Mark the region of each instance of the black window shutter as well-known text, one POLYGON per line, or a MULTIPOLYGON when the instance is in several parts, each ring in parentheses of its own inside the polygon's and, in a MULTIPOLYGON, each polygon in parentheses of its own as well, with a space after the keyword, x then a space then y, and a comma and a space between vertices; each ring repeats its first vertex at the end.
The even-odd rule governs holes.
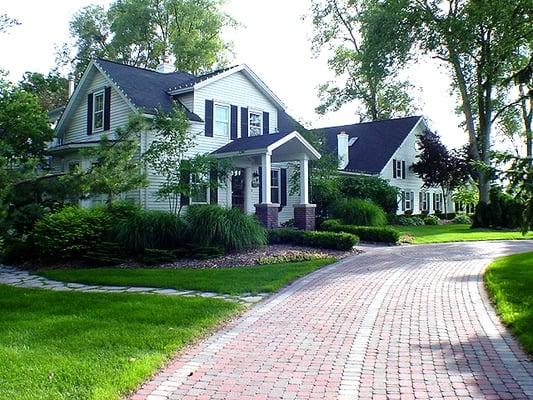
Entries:
POLYGON ((237 124, 238 116, 238 107, 232 104, 231 109, 231 139, 237 139, 238 135, 238 122, 237 124))
POLYGON ((92 134, 93 114, 93 95, 91 92, 88 96, 87 103, 87 135, 91 135, 92 134))
POLYGON ((104 131, 106 131, 110 130, 111 107, 111 87, 106 87, 104 93, 104 131))
POLYGON ((259 203, 262 203, 262 167, 258 167, 259 181, 259 203))
POLYGON ((402 161, 402 179, 405 179, 406 177, 406 165, 405 161, 402 161))
POLYGON ((283 167, 280 171, 280 192, 281 190, 280 197, 280 203, 281 207, 286 206, 287 204, 287 169, 283 167))
MULTIPOLYGON (((186 164, 186 162, 182 162, 180 174, 180 182, 183 184, 189 184, 190 182, 190 174, 186 164)), ((186 206, 190 204, 190 199, 189 197, 182 194, 181 196, 180 194, 180 203, 182 206, 186 206)))
POLYGON ((263 112, 263 134, 265 135, 270 133, 269 124, 269 113, 267 112, 263 112))
POLYGON ((218 204, 218 180, 217 171, 216 167, 212 167, 210 173, 210 204, 218 204))
POLYGON ((397 178, 396 168, 396 164, 397 162, 394 158, 393 161, 393 178, 397 178))
POLYGON ((406 192, 401 192, 402 204, 402 211, 405 211, 406 208, 404 207, 406 206, 405 201, 406 199, 405 198, 406 192))
POLYGON ((241 137, 248 137, 248 108, 246 107, 241 107, 241 137))
POLYGON ((211 100, 205 100, 205 136, 212 137, 213 137, 213 101, 211 100))

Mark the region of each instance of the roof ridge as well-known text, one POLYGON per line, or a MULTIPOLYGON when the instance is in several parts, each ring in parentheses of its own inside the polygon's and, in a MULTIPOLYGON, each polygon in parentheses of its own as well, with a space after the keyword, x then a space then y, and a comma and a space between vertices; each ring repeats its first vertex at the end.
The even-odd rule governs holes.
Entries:
POLYGON ((421 115, 412 115, 414 116, 410 116, 395 118, 390 118, 371 121, 366 121, 357 123, 340 125, 327 126, 314 129, 313 130, 331 129, 334 128, 350 127, 358 125, 365 125, 383 122, 396 121, 415 118, 419 119, 424 117, 421 115))
POLYGON ((118 65, 132 68, 146 71, 161 75, 168 75, 180 73, 178 74, 184 74, 188 75, 192 78, 196 78, 198 77, 190 73, 176 70, 176 71, 169 73, 167 73, 163 74, 154 69, 149 68, 145 67, 136 66, 129 64, 112 60, 107 59, 100 57, 94 57, 94 60, 98 62, 98 61, 102 61, 112 63, 118 65))

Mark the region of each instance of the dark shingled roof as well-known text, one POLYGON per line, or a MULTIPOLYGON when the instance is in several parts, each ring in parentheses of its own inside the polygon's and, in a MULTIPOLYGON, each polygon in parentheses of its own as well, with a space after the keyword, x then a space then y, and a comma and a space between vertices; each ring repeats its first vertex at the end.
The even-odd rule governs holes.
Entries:
MULTIPOLYGON (((137 107, 148 113, 153 113, 159 108, 166 112, 170 112, 173 102, 173 97, 168 94, 168 90, 172 87, 191 82, 195 82, 198 78, 193 75, 184 72, 160 73, 153 70, 131 66, 98 58, 94 60, 105 72, 109 77, 130 100, 137 107)), ((190 120, 202 122, 201 118, 184 107, 190 120)))
POLYGON ((240 152, 250 150, 263 149, 274 143, 288 134, 293 132, 286 132, 284 133, 275 133, 263 135, 253 136, 241 138, 236 139, 222 147, 214 151, 213 154, 223 154, 227 153, 240 152))
POLYGON ((350 138, 357 137, 357 141, 349 148, 349 162, 344 171, 372 174, 379 174, 401 144, 422 117, 420 116, 413 116, 402 118, 384 120, 348 125, 329 127, 313 130, 326 137, 325 145, 328 150, 337 153, 337 135, 342 131, 346 132, 350 138))

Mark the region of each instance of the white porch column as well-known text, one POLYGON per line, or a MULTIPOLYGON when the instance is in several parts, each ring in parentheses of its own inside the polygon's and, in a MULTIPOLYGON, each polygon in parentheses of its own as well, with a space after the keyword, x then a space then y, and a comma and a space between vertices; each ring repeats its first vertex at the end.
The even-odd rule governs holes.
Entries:
POLYGON ((230 173, 226 178, 226 208, 232 208, 232 173, 230 173))
POLYGON ((267 153, 262 155, 261 159, 262 163, 262 204, 271 204, 271 154, 267 153))
POLYGON ((253 172, 251 167, 247 167, 243 170, 245 171, 244 182, 244 201, 245 213, 249 214, 253 214, 255 210, 254 209, 254 204, 252 196, 252 188, 253 172))
POLYGON ((309 204, 309 185, 308 178, 309 180, 308 160, 308 156, 303 156, 300 160, 300 204, 309 204))

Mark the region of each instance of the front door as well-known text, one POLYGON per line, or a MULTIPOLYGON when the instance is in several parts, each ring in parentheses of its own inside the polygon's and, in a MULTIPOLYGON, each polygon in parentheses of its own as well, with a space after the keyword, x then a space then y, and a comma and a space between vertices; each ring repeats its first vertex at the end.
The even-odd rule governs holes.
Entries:
POLYGON ((244 195, 245 173, 243 168, 237 168, 233 170, 232 179, 232 207, 239 208, 244 212, 244 195))

